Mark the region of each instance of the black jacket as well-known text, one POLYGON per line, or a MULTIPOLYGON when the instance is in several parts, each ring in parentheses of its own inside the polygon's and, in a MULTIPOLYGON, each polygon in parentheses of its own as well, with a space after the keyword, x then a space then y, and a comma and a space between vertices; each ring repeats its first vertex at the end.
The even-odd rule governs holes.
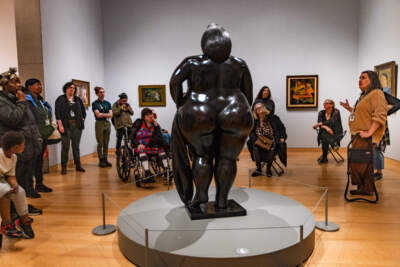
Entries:
MULTIPOLYGON (((153 147, 163 147, 166 152, 169 153, 169 145, 165 140, 161 132, 161 129, 159 123, 156 127, 153 124, 154 130, 150 139, 150 146, 153 147)), ((137 119, 133 124, 132 128, 131 129, 130 138, 134 146, 137 147, 139 144, 136 139, 136 135, 137 133, 140 129, 144 121, 141 119, 137 119)))
MULTIPOLYGON (((266 118, 270 123, 274 133, 274 141, 278 143, 281 138, 286 139, 287 139, 286 129, 284 125, 280 119, 277 115, 268 115, 266 118)), ((251 132, 249 137, 251 142, 254 144, 256 142, 257 138, 256 132, 256 128, 260 126, 260 122, 259 120, 255 120, 254 122, 254 126, 251 132)))
POLYGON ((18 159, 24 161, 31 160, 40 154, 41 148, 41 137, 35 116, 32 112, 27 101, 17 101, 16 95, 8 94, 2 91, 0 94, 0 137, 4 135, 7 131, 20 131, 24 134, 25 138, 25 149, 22 154, 18 155, 18 159))
POLYGON ((326 120, 325 111, 326 110, 321 110, 318 115, 318 122, 322 122, 324 126, 325 125, 332 129, 333 133, 333 135, 332 136, 323 129, 321 128, 319 132, 318 139, 318 143, 319 145, 323 136, 331 137, 328 139, 332 139, 332 140, 328 142, 331 143, 335 141, 339 142, 341 140, 338 140, 342 134, 343 130, 340 113, 339 110, 335 109, 332 112, 329 120, 326 120))
MULTIPOLYGON (((70 127, 68 118, 69 106, 68 100, 65 94, 60 96, 56 99, 55 106, 55 114, 56 120, 61 120, 62 123, 64 128, 67 129, 70 127)), ((86 117, 86 111, 82 101, 79 97, 75 96, 74 97, 74 101, 78 104, 76 109, 74 111, 79 129, 84 129, 84 120, 86 117)))
POLYGON ((400 109, 400 99, 397 98, 387 93, 383 93, 385 94, 386 101, 387 101, 389 105, 392 105, 392 108, 389 110, 388 111, 387 115, 390 115, 396 112, 400 109))

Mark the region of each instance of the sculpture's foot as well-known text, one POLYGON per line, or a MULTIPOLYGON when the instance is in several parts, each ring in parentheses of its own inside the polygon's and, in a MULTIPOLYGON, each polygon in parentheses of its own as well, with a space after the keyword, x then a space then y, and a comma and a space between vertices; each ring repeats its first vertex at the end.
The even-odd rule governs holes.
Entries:
POLYGON ((218 210, 226 210, 228 205, 227 206, 228 200, 226 199, 218 199, 220 200, 216 200, 215 203, 215 209, 218 210))
POLYGON ((199 206, 200 209, 202 213, 207 213, 208 208, 207 203, 201 203, 199 206))
POLYGON ((208 208, 207 203, 209 201, 201 201, 197 199, 196 201, 195 199, 193 200, 192 201, 189 206, 192 208, 197 209, 201 209, 199 210, 203 213, 207 213, 208 208))

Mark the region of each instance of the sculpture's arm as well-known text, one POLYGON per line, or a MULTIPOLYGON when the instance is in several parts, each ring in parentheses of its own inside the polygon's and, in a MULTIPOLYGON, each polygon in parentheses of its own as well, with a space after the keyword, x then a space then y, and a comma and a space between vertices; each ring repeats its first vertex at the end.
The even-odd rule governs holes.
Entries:
POLYGON ((186 59, 182 61, 178 67, 175 70, 170 80, 170 92, 171 96, 178 107, 180 107, 184 102, 184 98, 182 85, 185 80, 189 78, 191 69, 190 64, 190 59, 186 58, 186 59))
POLYGON ((247 99, 250 106, 252 105, 253 99, 253 88, 251 75, 246 63, 244 61, 242 64, 243 74, 241 84, 241 90, 245 95, 247 99))

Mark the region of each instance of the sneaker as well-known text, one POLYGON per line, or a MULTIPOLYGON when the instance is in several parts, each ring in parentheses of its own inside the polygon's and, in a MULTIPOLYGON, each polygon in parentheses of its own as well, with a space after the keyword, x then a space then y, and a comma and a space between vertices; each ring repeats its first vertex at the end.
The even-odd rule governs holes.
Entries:
POLYGON ((21 238, 23 235, 23 233, 16 228, 14 223, 9 223, 9 224, 1 226, 1 230, 2 234, 6 235, 10 238, 16 239, 17 238, 21 238))
POLYGON ((41 192, 48 193, 53 191, 52 189, 43 184, 37 184, 36 186, 36 190, 37 192, 41 192))
POLYGON ((26 222, 28 223, 24 223, 20 225, 22 231, 21 231, 23 235, 24 238, 26 239, 30 239, 34 238, 34 233, 30 222, 26 222))
POLYGON ((373 175, 374 180, 377 181, 382 179, 383 177, 382 173, 377 172, 376 171, 373 175))
POLYGON ((26 191, 26 197, 34 199, 39 198, 42 196, 35 190, 33 188, 31 191, 30 189, 27 193, 26 191))
POLYGON ((30 204, 28 204, 28 214, 31 216, 42 215, 43 211, 42 213, 42 210, 37 208, 30 204))

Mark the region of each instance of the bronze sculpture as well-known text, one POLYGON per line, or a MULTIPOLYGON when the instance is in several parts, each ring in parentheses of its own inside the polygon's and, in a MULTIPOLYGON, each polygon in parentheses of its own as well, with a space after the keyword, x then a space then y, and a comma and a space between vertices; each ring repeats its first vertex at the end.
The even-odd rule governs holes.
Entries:
POLYGON ((253 125, 253 120, 250 106, 252 102, 252 79, 248 68, 244 60, 230 55, 231 49, 231 40, 225 29, 215 24, 210 24, 201 39, 201 46, 204 54, 185 58, 173 73, 170 82, 170 93, 177 106, 177 111, 173 122, 171 146, 176 187, 181 199, 187 207, 196 208, 205 214, 207 211, 208 191, 213 175, 215 176, 216 190, 215 211, 225 211, 228 207, 228 195, 236 176, 237 169, 236 162, 248 135, 253 125), (188 88, 185 94, 182 84, 187 80, 188 88), (196 187, 196 193, 193 199, 193 181, 196 187))

